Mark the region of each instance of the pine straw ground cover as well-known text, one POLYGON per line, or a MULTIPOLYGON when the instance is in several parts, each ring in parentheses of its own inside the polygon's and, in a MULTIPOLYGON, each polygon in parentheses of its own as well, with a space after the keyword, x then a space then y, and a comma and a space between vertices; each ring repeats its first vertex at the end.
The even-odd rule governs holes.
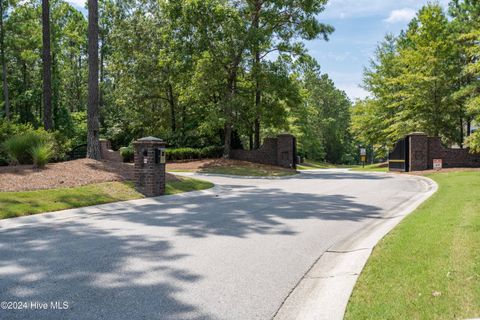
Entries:
POLYGON ((185 162, 167 163, 167 171, 174 172, 183 172, 181 171, 204 173, 223 174, 245 176, 284 176, 296 174, 297 170, 275 166, 230 159, 205 159, 201 160, 197 160, 185 162))
MULTIPOLYGON (((71 187, 87 185, 96 183, 131 180, 133 179, 133 164, 91 160, 92 159, 80 159, 78 160, 49 164, 43 169, 33 169, 31 165, 27 165, 0 167, 0 191, 24 191, 46 189, 71 187)), ((179 179, 172 174, 167 174, 167 181, 176 181, 179 179)))
MULTIPOLYGON (((86 159, 50 164, 43 170, 34 169, 30 166, 0 167, 0 219, 86 206, 143 198, 143 195, 136 191, 131 180, 133 176, 133 165, 129 164, 97 161, 86 159)), ((184 177, 177 177, 167 173, 166 195, 210 188, 214 185, 210 182, 184 177)))

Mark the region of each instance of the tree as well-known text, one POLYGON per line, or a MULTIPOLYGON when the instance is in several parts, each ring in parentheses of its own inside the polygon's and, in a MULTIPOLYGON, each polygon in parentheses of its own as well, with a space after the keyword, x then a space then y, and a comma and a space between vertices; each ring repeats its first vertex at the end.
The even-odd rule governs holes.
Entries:
POLYGON ((4 17, 8 7, 8 1, 0 0, 0 58, 2 66, 2 83, 3 87, 4 109, 4 115, 7 120, 10 119, 10 108, 9 93, 7 79, 7 68, 5 54, 5 40, 4 17))
POLYGON ((263 67, 262 60, 268 57, 270 53, 277 51, 281 54, 301 55, 304 51, 303 44, 299 43, 297 39, 303 39, 312 40, 321 36, 328 41, 328 35, 334 31, 333 27, 329 25, 323 24, 318 21, 318 14, 323 11, 327 2, 326 0, 306 1, 275 1, 247 0, 244 12, 245 20, 251 19, 251 24, 248 38, 252 60, 252 76, 254 80, 254 111, 255 115, 254 126, 254 148, 260 147, 260 126, 262 110, 262 89, 265 84, 265 76, 262 71, 263 67))
POLYGON ((428 4, 419 10, 415 18, 410 22, 407 30, 396 37, 388 35, 378 47, 370 68, 364 71, 364 87, 372 93, 372 98, 357 103, 354 109, 353 126, 354 132, 365 141, 375 144, 379 147, 392 146, 394 141, 413 131, 422 131, 430 135, 442 137, 444 141, 451 144, 456 143, 461 146, 463 142, 463 130, 465 115, 465 106, 453 97, 457 89, 461 72, 461 55, 452 33, 450 23, 439 4, 428 4))
POLYGON ((455 36, 461 55, 462 71, 458 78, 458 88, 454 95, 455 100, 466 107, 465 113, 466 123, 466 136, 470 136, 467 142, 473 151, 480 151, 480 133, 476 132, 471 136, 471 123, 475 118, 479 121, 480 109, 480 49, 479 45, 480 41, 480 2, 476 1, 455 0, 450 3, 450 13, 453 18, 451 25, 452 32, 455 36))
POLYGON ((88 65, 89 69, 88 78, 88 98, 87 121, 87 157, 93 159, 101 159, 99 137, 99 83, 98 74, 99 70, 98 49, 98 37, 99 33, 98 26, 98 0, 88 0, 88 65))
POLYGON ((52 77, 51 48, 50 29, 50 9, 49 0, 42 0, 42 36, 43 44, 42 51, 43 73, 43 97, 44 119, 44 126, 45 130, 53 130, 52 107, 52 77))

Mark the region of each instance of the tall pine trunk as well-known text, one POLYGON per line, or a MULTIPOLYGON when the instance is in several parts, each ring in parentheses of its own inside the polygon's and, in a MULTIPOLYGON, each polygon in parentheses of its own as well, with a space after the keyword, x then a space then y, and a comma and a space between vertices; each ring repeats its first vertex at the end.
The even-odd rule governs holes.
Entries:
MULTIPOLYGON (((257 150, 260 146, 260 116, 261 98, 262 94, 260 86, 261 68, 260 47, 258 42, 260 41, 257 36, 254 45, 254 63, 255 89, 255 110, 254 133, 254 143, 253 148, 257 150)), ((256 35, 258 35, 259 27, 260 14, 262 6, 262 2, 258 0, 255 3, 255 12, 253 21, 252 25, 256 35)))
POLYGON ((43 71, 43 107, 44 115, 43 113, 44 126, 45 130, 50 130, 53 128, 52 111, 52 80, 51 67, 52 69, 51 60, 50 37, 50 15, 49 0, 42 0, 42 35, 43 45, 42 49, 43 71))
POLYGON ((101 157, 99 137, 99 78, 98 80, 99 72, 98 43, 98 0, 88 0, 88 65, 89 69, 88 80, 88 97, 87 120, 87 157, 93 159, 99 160, 101 157))
POLYGON ((7 70, 5 54, 4 31, 4 20, 3 22, 4 10, 5 10, 3 0, 0 0, 0 56, 2 67, 2 76, 3 92, 5 108, 5 113, 4 115, 7 120, 10 119, 10 109, 9 94, 7 80, 7 70))
POLYGON ((256 115, 254 125, 254 144, 253 148, 256 149, 260 148, 260 109, 261 101, 260 76, 260 52, 259 54, 258 49, 257 47, 255 54, 256 75, 255 104, 255 113, 256 115))

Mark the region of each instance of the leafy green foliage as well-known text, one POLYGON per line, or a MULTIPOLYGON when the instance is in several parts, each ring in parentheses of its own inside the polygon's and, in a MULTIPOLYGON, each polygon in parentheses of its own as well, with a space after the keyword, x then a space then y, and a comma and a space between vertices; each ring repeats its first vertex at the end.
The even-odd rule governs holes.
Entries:
POLYGON ((41 167, 48 161, 52 154, 52 135, 40 129, 35 131, 31 131, 13 136, 4 141, 3 146, 7 153, 11 162, 15 164, 32 164, 32 163, 41 167))
POLYGON ((122 157, 124 163, 125 162, 133 162, 134 160, 134 150, 133 146, 129 146, 127 147, 123 147, 119 149, 121 157, 122 157))
MULTIPOLYGON (((157 136, 167 141, 170 147, 195 149, 224 144, 224 148, 257 148, 263 138, 287 131, 302 134, 302 150, 317 158, 340 162, 351 161, 351 137, 345 133, 349 120, 346 97, 325 80, 318 80, 315 85, 305 83, 307 77, 295 67, 297 61, 310 59, 302 40, 327 39, 334 27, 321 22, 320 17, 328 0, 297 1, 293 0, 239 0, 169 1, 165 0, 127 1, 99 0, 99 64, 101 124, 100 135, 110 140, 115 150, 142 136, 157 136), (300 129, 301 123, 295 118, 313 119, 307 129, 300 129), (334 129, 334 122, 342 123, 340 129, 334 129), (328 88, 328 97, 322 94, 323 88, 328 88), (307 98, 309 108, 301 108, 307 98), (323 102, 315 105, 313 96, 323 102), (339 117, 332 111, 339 107, 339 117)), ((61 160, 68 149, 86 143, 87 67, 87 23, 85 15, 63 0, 51 0, 52 104, 54 131, 54 160, 61 160)), ((4 16, 6 75, 10 96, 10 113, 15 122, 30 124, 34 128, 42 126, 42 62, 39 53, 42 49, 41 0, 7 1, 9 5, 4 16)), ((175 151, 174 158, 219 157, 219 147, 211 150, 175 151)))
POLYGON ((48 162, 51 158, 53 154, 53 149, 51 144, 49 143, 43 143, 41 144, 32 146, 28 151, 32 158, 33 163, 36 168, 43 168, 48 162))
MULTIPOLYGON (((362 101, 357 101, 353 110, 353 118, 352 132, 362 143, 373 146, 381 154, 391 147, 396 140, 411 132, 421 131, 433 136, 439 136, 448 144, 464 145, 465 138, 471 134, 468 130, 477 111, 479 90, 479 74, 475 67, 478 62, 478 42, 474 35, 479 29, 478 17, 479 13, 479 5, 469 1, 452 1, 450 8, 452 19, 450 21, 439 4, 432 3, 421 8, 406 30, 397 37, 387 35, 384 41, 380 43, 370 67, 364 72, 364 87, 371 92, 371 97, 362 101)), ((469 139, 474 147, 475 136, 469 139)))
POLYGON ((167 160, 178 160, 197 159, 214 158, 218 158, 222 155, 223 147, 219 146, 210 146, 203 148, 167 148, 166 151, 167 160))

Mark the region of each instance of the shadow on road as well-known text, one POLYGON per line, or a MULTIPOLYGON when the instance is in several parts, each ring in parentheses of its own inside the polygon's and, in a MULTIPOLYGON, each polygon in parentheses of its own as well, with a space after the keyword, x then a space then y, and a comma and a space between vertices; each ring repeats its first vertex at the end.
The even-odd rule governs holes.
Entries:
MULTIPOLYGON (((205 313, 196 306, 180 300, 177 295, 185 284, 193 285, 203 278, 187 270, 175 268, 168 262, 188 258, 186 254, 177 251, 162 233, 163 227, 173 228, 175 235, 202 238, 217 235, 243 238, 253 234, 295 235, 297 231, 288 225, 288 220, 299 219, 311 219, 357 221, 380 217, 380 208, 360 203, 354 198, 343 195, 322 195, 286 192, 275 188, 258 188, 252 185, 243 186, 225 185, 222 193, 181 198, 155 198, 151 204, 135 205, 129 203, 119 204, 114 213, 99 214, 58 222, 53 225, 32 226, 0 231, 0 301, 66 301, 70 303, 68 310, 30 311, 0 311, 0 318, 5 319, 144 319, 210 319, 214 317, 205 313), (158 229, 158 233, 141 234, 144 228, 158 229)), ((387 179, 387 176, 323 173, 320 179, 387 179)), ((315 175, 300 175, 301 179, 320 178, 315 175)))

